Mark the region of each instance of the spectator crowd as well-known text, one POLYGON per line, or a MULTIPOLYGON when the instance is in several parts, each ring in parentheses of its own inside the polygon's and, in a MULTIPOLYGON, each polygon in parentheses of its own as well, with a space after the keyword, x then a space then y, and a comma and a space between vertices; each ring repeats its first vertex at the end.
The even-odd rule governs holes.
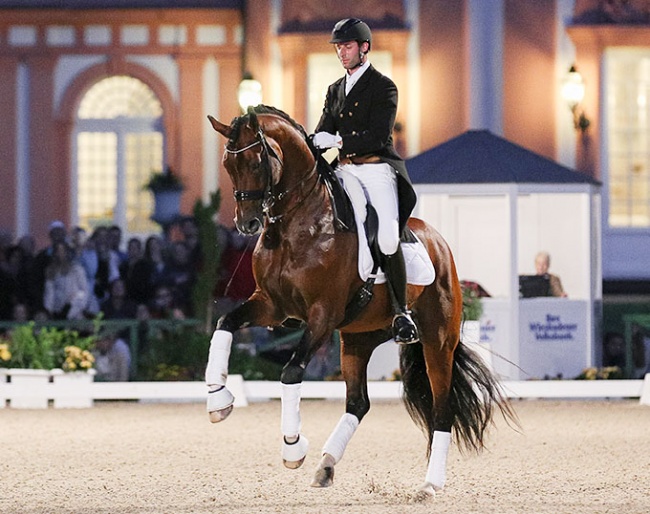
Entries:
MULTIPOLYGON (((92 319, 102 312, 104 319, 183 319, 193 316, 192 293, 202 261, 198 227, 193 217, 184 217, 177 224, 173 236, 150 235, 145 240, 132 236, 123 248, 120 226, 99 226, 89 234, 84 228, 77 226, 68 231, 61 221, 52 221, 48 228, 49 244, 37 250, 34 237, 26 234, 14 242, 7 233, 0 235, 0 320, 24 322, 28 321, 92 319)), ((225 249, 223 256, 229 264, 234 258, 230 253, 246 251, 239 245, 227 244, 237 236, 221 226, 221 243, 225 249)), ((246 278, 234 281, 253 284, 249 260, 239 273, 246 278)), ((241 301, 252 292, 249 287, 240 296, 230 300, 241 301)), ((215 284, 215 294, 225 295, 223 285, 215 284)), ((221 273, 233 273, 230 264, 221 273)), ((222 276, 222 281, 232 282, 231 277, 222 276)))

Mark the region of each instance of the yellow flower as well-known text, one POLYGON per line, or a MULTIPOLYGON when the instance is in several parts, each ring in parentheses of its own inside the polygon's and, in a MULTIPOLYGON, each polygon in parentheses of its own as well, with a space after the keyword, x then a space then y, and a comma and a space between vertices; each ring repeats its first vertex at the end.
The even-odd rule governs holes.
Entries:
POLYGON ((9 349, 8 345, 9 344, 4 343, 0 344, 0 360, 3 361, 8 361, 10 360, 12 355, 9 349))
POLYGON ((95 360, 91 352, 87 350, 83 350, 77 346, 70 345, 64 348, 66 358, 62 368, 67 371, 86 370, 91 369, 95 360))

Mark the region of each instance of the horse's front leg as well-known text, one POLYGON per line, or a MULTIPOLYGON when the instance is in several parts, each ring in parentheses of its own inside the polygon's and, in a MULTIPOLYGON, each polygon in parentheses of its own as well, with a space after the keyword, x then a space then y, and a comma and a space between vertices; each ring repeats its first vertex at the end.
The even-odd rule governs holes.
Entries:
POLYGON ((271 315, 272 310, 269 303, 259 296, 254 295, 241 305, 219 319, 211 340, 205 377, 208 388, 207 409, 211 423, 217 423, 227 418, 233 410, 234 396, 226 387, 226 382, 228 374, 228 364, 233 338, 233 332, 247 325, 263 326, 272 324, 271 315))
POLYGON ((333 483, 334 467, 341 459, 349 442, 356 431, 360 422, 370 409, 370 404, 367 387, 367 366, 373 351, 378 344, 391 337, 383 332, 375 332, 360 334, 346 334, 341 345, 341 369, 346 385, 346 412, 342 416, 323 447, 321 459, 312 482, 312 487, 330 487, 333 483))
POLYGON ((283 436, 282 453, 283 464, 288 468, 295 469, 302 465, 306 456, 309 444, 307 439, 301 432, 300 402, 301 398, 301 385, 307 365, 316 351, 324 344, 329 343, 333 330, 325 327, 314 332, 308 324, 299 343, 297 348, 289 361, 282 370, 281 377, 281 400, 282 410, 281 431, 283 436))

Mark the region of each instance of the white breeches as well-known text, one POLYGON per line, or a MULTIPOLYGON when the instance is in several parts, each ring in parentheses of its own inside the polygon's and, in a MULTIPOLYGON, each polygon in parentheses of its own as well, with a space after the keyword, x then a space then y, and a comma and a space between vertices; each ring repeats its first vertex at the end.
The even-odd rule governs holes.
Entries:
POLYGON ((381 252, 385 255, 392 255, 397 251, 399 243, 399 219, 397 185, 397 173, 391 166, 385 163, 377 163, 375 164, 363 164, 359 165, 347 164, 338 166, 337 171, 342 170, 355 176, 361 183, 367 200, 376 210, 378 217, 378 242, 381 252))

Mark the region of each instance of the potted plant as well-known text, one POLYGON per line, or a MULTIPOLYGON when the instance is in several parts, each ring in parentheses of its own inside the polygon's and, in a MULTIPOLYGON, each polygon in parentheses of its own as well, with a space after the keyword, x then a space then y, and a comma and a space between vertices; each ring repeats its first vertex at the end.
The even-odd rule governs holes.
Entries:
POLYGON ((463 300, 463 323, 462 332, 464 342, 479 343, 480 339, 480 319, 483 312, 483 307, 478 284, 468 281, 462 281, 461 285, 463 300))
POLYGON ((151 218, 156 222, 162 225, 172 222, 178 215, 180 211, 180 200, 184 186, 179 176, 177 176, 170 166, 164 172, 158 171, 152 172, 148 181, 142 186, 146 190, 151 191, 154 196, 154 213, 151 218))
POLYGON ((463 319, 467 321, 479 321, 483 312, 483 307, 478 285, 475 282, 463 281, 461 285, 463 300, 463 319))

